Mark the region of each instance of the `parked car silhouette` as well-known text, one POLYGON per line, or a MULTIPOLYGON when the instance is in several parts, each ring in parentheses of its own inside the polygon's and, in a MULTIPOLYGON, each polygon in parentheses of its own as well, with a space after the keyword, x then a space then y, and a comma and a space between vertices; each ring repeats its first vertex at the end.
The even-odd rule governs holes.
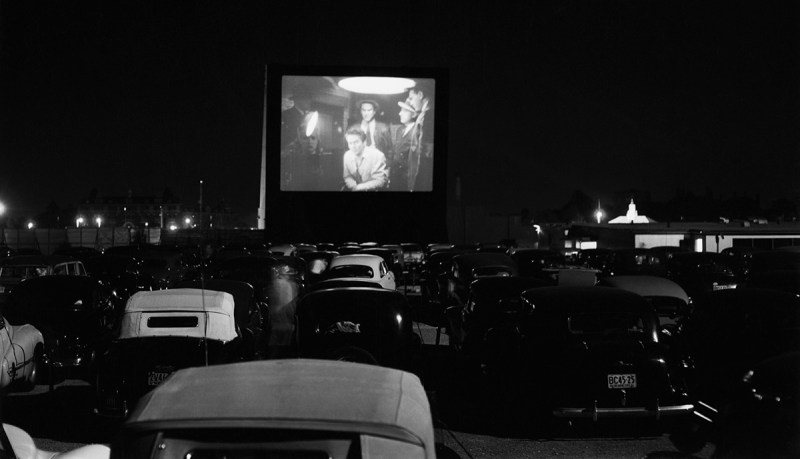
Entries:
POLYGON ((299 302, 297 308, 297 346, 299 357, 354 361, 404 369, 409 369, 421 343, 419 337, 413 331, 410 307, 406 298, 399 292, 376 287, 339 287, 308 292, 299 302))
POLYGON ((66 377, 85 378, 97 354, 112 338, 122 306, 119 298, 107 285, 96 279, 86 276, 60 276, 55 275, 29 279, 22 282, 13 289, 4 313, 6 320, 12 323, 28 323, 34 326, 42 333, 44 340, 44 376, 51 384, 66 377))
MULTIPOLYGON (((104 416, 125 417, 140 397, 162 382, 173 372, 182 368, 235 362, 254 358, 257 352, 256 341, 248 327, 254 327, 252 317, 255 307, 246 291, 248 284, 243 284, 244 293, 236 295, 245 299, 237 305, 234 301, 234 295, 224 291, 192 288, 183 288, 135 293, 126 305, 118 336, 98 358, 95 368, 96 413, 104 416)), ((211 284, 217 289, 224 286, 211 284)))
POLYGON ((394 457, 432 459, 436 457, 432 418, 427 396, 419 378, 404 371, 354 363, 300 359, 247 362, 179 370, 158 387, 142 398, 111 444, 112 456, 122 455, 136 457, 148 456, 155 450, 168 457, 370 457, 394 457))

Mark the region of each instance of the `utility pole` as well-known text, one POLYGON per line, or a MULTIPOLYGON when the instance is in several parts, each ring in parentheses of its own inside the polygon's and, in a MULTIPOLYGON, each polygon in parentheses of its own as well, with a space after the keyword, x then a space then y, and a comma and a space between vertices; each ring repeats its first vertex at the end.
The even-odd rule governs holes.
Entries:
POLYGON ((199 182, 200 187, 200 191, 199 196, 200 196, 199 203, 200 208, 198 220, 199 220, 199 225, 198 225, 202 230, 203 226, 203 213, 204 209, 203 204, 203 182, 202 178, 199 182))

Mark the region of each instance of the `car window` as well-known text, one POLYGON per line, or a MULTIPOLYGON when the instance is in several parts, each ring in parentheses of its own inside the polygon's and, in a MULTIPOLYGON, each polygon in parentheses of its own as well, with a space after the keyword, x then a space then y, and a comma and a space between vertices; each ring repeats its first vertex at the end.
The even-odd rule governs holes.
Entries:
POLYGON ((66 264, 59 264, 53 267, 53 274, 58 275, 67 275, 68 273, 68 268, 66 264))
POLYGON ((363 265, 341 265, 333 267, 328 270, 328 278, 339 278, 343 277, 364 278, 374 278, 374 272, 371 267, 363 265))
POLYGON ((388 270, 385 263, 383 262, 381 262, 379 266, 380 273, 380 277, 383 277, 387 275, 388 271, 388 270))
POLYGON ((612 334, 616 333, 627 334, 636 334, 645 332, 642 318, 633 314, 625 313, 597 313, 593 312, 591 313, 577 313, 573 314, 568 317, 568 325, 570 333, 579 335, 588 334, 612 334))
POLYGON ((512 274, 510 270, 505 268, 497 267, 479 267, 473 269, 473 277, 477 278, 484 277, 510 277, 512 274))

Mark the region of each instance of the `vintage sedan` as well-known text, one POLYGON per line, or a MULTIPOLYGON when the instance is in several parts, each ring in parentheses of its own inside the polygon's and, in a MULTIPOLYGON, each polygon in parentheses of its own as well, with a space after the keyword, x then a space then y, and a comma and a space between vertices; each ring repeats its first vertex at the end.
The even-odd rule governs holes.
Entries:
POLYGON ((333 459, 383 457, 431 459, 436 457, 432 416, 426 393, 418 377, 404 371, 354 363, 300 359, 261 361, 180 370, 143 398, 111 444, 111 458, 148 457, 156 449, 163 458, 210 457, 324 457, 333 459))
POLYGON ((673 281, 659 276, 639 275, 618 275, 600 279, 599 285, 624 289, 643 296, 655 309, 658 314, 662 328, 666 326, 673 334, 678 332, 678 325, 690 314, 691 300, 683 288, 673 281))
POLYGON ((5 388, 27 390, 33 389, 39 377, 39 368, 43 363, 44 341, 41 332, 30 324, 13 325, 8 322, 0 315, 0 355, 2 359, 0 366, 0 388, 5 388))
POLYGON ((689 392, 696 406, 695 416, 685 430, 672 438, 674 444, 681 450, 690 451, 699 450, 708 440, 713 440, 718 433, 719 417, 724 408, 736 398, 736 388, 745 374, 761 361, 786 353, 800 350, 800 297, 790 292, 769 289, 739 288, 709 293, 693 299, 693 310, 684 325, 679 340, 687 369, 687 380, 689 392))
POLYGON ((85 266, 89 275, 103 281, 113 288, 121 299, 125 301, 136 291, 158 289, 158 285, 151 275, 145 272, 143 263, 140 259, 126 255, 116 254, 103 254, 85 260, 85 266))
POLYGON ((234 362, 252 358, 255 353, 254 343, 243 340, 241 329, 249 325, 251 304, 244 302, 240 307, 244 323, 237 323, 234 296, 227 292, 189 288, 181 288, 150 292, 138 292, 131 297, 126 306, 118 336, 98 359, 95 369, 96 414, 124 418, 140 397, 162 382, 177 369, 234 362))
POLYGON ((395 291, 396 287, 395 275, 389 268, 383 258, 377 255, 356 253, 358 254, 339 255, 333 258, 325 275, 325 279, 339 279, 350 278, 374 280, 379 283, 384 288, 395 291))
POLYGON ((739 281, 734 270, 731 266, 729 257, 718 253, 706 252, 686 252, 684 253, 676 253, 667 261, 667 270, 665 276, 673 280, 683 287, 692 298, 708 292, 727 289, 735 289, 739 281))
POLYGON ((800 375, 800 351, 793 351, 769 358, 754 365, 735 383, 736 389, 733 397, 721 411, 718 421, 719 427, 714 439, 715 455, 721 457, 764 457, 779 458, 800 457, 800 375))
POLYGON ((517 263, 519 270, 521 276, 543 278, 543 269, 564 266, 566 262, 564 255, 558 251, 547 249, 524 248, 515 250, 511 255, 512 259, 517 263))
POLYGON ((26 279, 52 275, 79 275, 84 277, 87 273, 82 262, 70 257, 51 255, 53 256, 31 255, 18 255, 0 259, 0 304, 8 301, 8 295, 15 286, 26 279))
POLYGON ((410 307, 406 298, 399 292, 376 287, 336 287, 308 292, 299 302, 297 308, 297 353, 302 357, 353 361, 405 369, 409 369, 421 343, 419 336, 413 332, 410 307))
POLYGON ((527 310, 521 298, 521 294, 528 289, 549 286, 549 282, 539 279, 528 277, 487 277, 474 280, 470 285, 465 306, 450 306, 445 313, 448 320, 449 344, 470 356, 480 359, 485 345, 486 334, 496 327, 514 326, 519 319, 527 310))
POLYGON ((516 263, 510 256, 503 253, 489 252, 474 252, 459 254, 451 259, 449 271, 446 275, 447 291, 444 301, 446 306, 459 305, 465 305, 470 283, 477 279, 487 277, 510 277, 519 275, 518 267, 516 263))
POLYGON ((669 352, 661 342, 658 318, 652 306, 639 295, 619 289, 603 287, 542 287, 528 290, 521 297, 531 310, 520 319, 516 327, 507 328, 514 336, 498 334, 492 337, 497 347, 495 351, 501 372, 495 374, 505 381, 515 381, 514 397, 533 419, 547 422, 551 415, 561 419, 598 421, 608 418, 684 419, 692 413, 693 407, 686 394, 679 362, 671 360, 669 352))
POLYGON ((44 368, 38 369, 51 384, 65 377, 86 377, 89 368, 99 350, 103 349, 111 339, 122 307, 119 299, 111 289, 99 280, 86 276, 44 276, 23 281, 12 290, 4 315, 8 322, 21 324, 28 323, 35 327, 42 333, 44 340, 43 358, 44 368))

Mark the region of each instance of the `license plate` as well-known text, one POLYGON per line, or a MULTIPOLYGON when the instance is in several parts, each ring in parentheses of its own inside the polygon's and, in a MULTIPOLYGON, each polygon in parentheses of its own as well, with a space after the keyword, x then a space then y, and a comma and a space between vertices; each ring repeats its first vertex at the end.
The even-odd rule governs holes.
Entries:
POLYGON ((712 290, 715 291, 729 289, 734 289, 738 286, 735 284, 713 284, 712 286, 712 290))
POLYGON ((148 374, 147 385, 153 387, 157 386, 160 384, 171 374, 173 370, 164 368, 159 368, 159 369, 151 371, 148 374))
POLYGON ((421 286, 417 285, 409 285, 405 287, 405 292, 408 294, 421 294, 421 286))
POLYGON ((616 389, 637 388, 637 383, 636 374, 608 374, 607 377, 608 389, 616 389))

